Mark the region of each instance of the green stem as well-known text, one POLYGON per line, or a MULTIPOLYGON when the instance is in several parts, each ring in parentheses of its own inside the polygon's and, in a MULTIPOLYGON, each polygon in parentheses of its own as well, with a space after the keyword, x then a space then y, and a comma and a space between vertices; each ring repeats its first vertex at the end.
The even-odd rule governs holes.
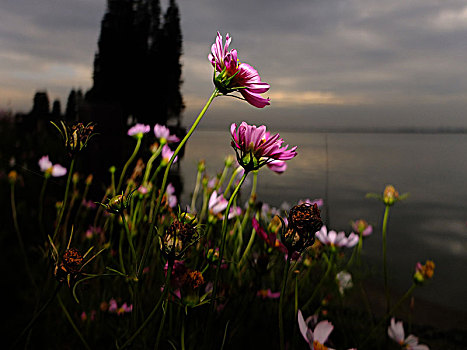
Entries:
POLYGON ((177 156, 186 143, 193 133, 203 117, 211 103, 218 93, 217 87, 213 92, 206 104, 198 116, 190 129, 186 135, 180 143, 174 152, 168 164, 167 164, 162 183, 158 197, 155 212, 156 217, 159 213, 160 207, 167 183, 168 175, 171 167, 177 156))
POLYGON ((81 333, 78 328, 73 321, 70 315, 62 301, 59 295, 57 298, 60 305, 67 319, 74 330, 76 334, 77 334, 85 348, 89 350, 91 349, 89 346, 81 333))
POLYGON ((195 186, 193 193, 191 204, 191 210, 194 212, 196 209, 196 202, 200 186, 201 181, 202 173, 201 169, 198 169, 195 186))
POLYGON ((383 267, 384 281, 384 285, 386 300, 386 312, 389 312, 390 306, 390 297, 388 283, 387 260, 387 246, 386 242, 387 232, 387 227, 389 215, 389 210, 390 206, 386 205, 384 214, 382 230, 382 237, 383 243, 382 241, 383 249, 383 267))
POLYGON ((143 179, 143 184, 144 186, 147 182, 151 171, 152 165, 155 159, 158 157, 162 150, 163 144, 161 144, 153 154, 148 161, 143 179))
POLYGON ((152 311, 151 312, 138 329, 119 349, 123 349, 131 344, 133 341, 141 332, 148 324, 151 321, 162 302, 162 301, 166 299, 168 294, 169 288, 170 279, 172 271, 173 266, 173 262, 169 260, 168 265, 168 267, 165 284, 164 285, 164 290, 152 311))
POLYGON ((161 337, 165 322, 166 316, 168 312, 168 295, 169 297, 168 293, 163 303, 162 309, 163 307, 163 312, 157 335, 156 342, 154 348, 156 350, 159 348, 160 339, 161 337), (165 309, 164 307, 165 304, 165 309))
POLYGON ((69 189, 72 177, 75 160, 74 156, 71 161, 65 191, 63 202, 59 212, 59 214, 54 233, 53 237, 53 241, 55 241, 56 235, 58 234, 63 215, 65 210, 66 204, 68 197, 69 189))
POLYGON ((10 199, 12 211, 13 222, 15 230, 18 240, 22 256, 24 261, 25 267, 27 273, 31 283, 35 290, 37 288, 29 264, 27 255, 18 222, 17 217, 15 198, 15 184, 13 181, 11 184, 11 192, 10 199))
POLYGON ((118 185, 116 191, 116 193, 119 193, 123 180, 124 177, 128 167, 131 163, 135 157, 139 149, 141 144, 142 136, 137 138, 137 143, 134 150, 132 154, 128 160, 125 164, 119 179, 118 185))
POLYGON ((224 213, 224 216, 222 226, 221 235, 222 239, 219 252, 219 257, 218 259, 216 272, 213 286, 213 290, 211 300, 212 300, 211 305, 211 315, 214 310, 215 299, 217 294, 217 289, 220 271, 224 252, 226 237, 227 235, 228 217, 231 205, 239 191, 249 172, 245 172, 236 188, 235 189, 230 198, 224 213))
POLYGON ((63 283, 59 283, 56 287, 52 295, 46 302, 35 314, 31 320, 18 337, 10 349, 14 349, 19 342, 34 325, 37 321, 41 315, 47 308, 55 298, 63 283))
POLYGON ((44 239, 47 240, 47 236, 45 233, 43 222, 43 210, 45 193, 47 185, 47 182, 49 175, 45 175, 39 199, 39 213, 38 215, 40 230, 42 234, 44 239))
MULTIPOLYGON (((239 248, 238 255, 240 255, 240 250, 243 243, 243 233, 245 230, 246 226, 249 221, 251 210, 255 202, 256 194, 257 183, 258 175, 258 171, 253 171, 253 182, 247 208, 242 221, 239 232, 239 248)), ((250 239, 251 241, 251 236, 250 239)))
POLYGON ((285 350, 285 339, 283 321, 283 306, 286 288, 288 276, 288 274, 290 266, 290 262, 292 254, 288 254, 287 260, 284 268, 283 275, 283 279, 280 298, 279 303, 279 316, 278 314, 279 322, 280 342, 280 346, 281 350, 285 350))
POLYGON ((234 181, 237 176, 243 169, 241 166, 238 166, 234 171, 232 174, 232 175, 226 188, 224 191, 224 196, 227 196, 234 181))
POLYGON ((181 330, 181 350, 185 350, 185 317, 181 317, 181 323, 182 321, 181 330))
POLYGON ((137 260, 136 253, 133 243, 130 231, 126 220, 123 212, 122 210, 121 215, 122 219, 124 228, 126 233, 127 238, 129 245, 132 257, 133 263, 135 264, 134 273, 136 273, 136 268, 137 270, 136 263, 137 260))
MULTIPOLYGON (((252 232, 249 241, 245 250, 237 266, 237 269, 240 269, 243 265, 246 260, 250 250, 254 242, 254 240, 256 233, 256 231, 253 227, 252 232)), ((259 220, 259 212, 255 215, 257 216, 257 220, 259 220)))
POLYGON ((302 310, 307 310, 307 309, 316 296, 317 294, 320 290, 323 284, 328 277, 331 272, 333 266, 334 258, 334 253, 330 253, 332 254, 330 258, 327 258, 328 264, 327 269, 325 273, 321 279, 318 284, 314 289, 314 292, 302 308, 302 310))
POLYGON ((384 316, 371 330, 368 334, 367 338, 365 339, 360 347, 363 348, 365 344, 369 341, 374 334, 387 320, 391 315, 393 315, 396 310, 400 307, 403 302, 409 298, 417 286, 414 282, 409 289, 407 291, 399 300, 384 316))

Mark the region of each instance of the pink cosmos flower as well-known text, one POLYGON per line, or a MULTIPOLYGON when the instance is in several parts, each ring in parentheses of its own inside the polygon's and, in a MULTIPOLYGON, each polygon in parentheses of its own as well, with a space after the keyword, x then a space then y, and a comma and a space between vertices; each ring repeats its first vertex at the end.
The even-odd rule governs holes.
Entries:
POLYGON ((284 171, 283 164, 278 164, 277 161, 282 162, 293 158, 298 154, 295 152, 296 146, 288 150, 288 145, 282 147, 283 140, 278 133, 273 136, 268 132, 266 132, 266 126, 263 125, 259 127, 242 122, 237 128, 237 124, 233 123, 230 130, 232 136, 232 140, 231 144, 236 152, 238 163, 247 171, 257 170, 264 165, 268 165, 273 171, 276 170, 284 171), (272 168, 270 165, 272 162, 272 168))
POLYGON ((401 345, 401 348, 409 350, 429 350, 428 346, 422 344, 418 344, 418 338, 413 335, 409 335, 406 339, 404 334, 403 321, 395 322, 394 316, 391 320, 390 326, 388 328, 388 336, 400 345, 401 345))
POLYGON ((210 197, 208 204, 209 211, 214 215, 216 215, 220 213, 225 210, 228 204, 228 202, 221 193, 219 196, 216 191, 213 191, 210 197))
POLYGON ((372 225, 369 225, 368 222, 362 219, 359 219, 355 221, 351 222, 353 230, 360 233, 361 231, 362 236, 365 237, 371 235, 373 231, 373 229, 372 225))
POLYGON ((129 129, 127 133, 129 137, 130 136, 133 136, 137 138, 141 138, 143 135, 144 134, 149 132, 150 131, 150 127, 151 126, 138 123, 129 129))
POLYGON ((235 91, 239 91, 248 103, 258 108, 262 108, 270 104, 269 98, 263 98, 260 94, 269 91, 270 85, 262 81, 257 71, 251 66, 247 64, 239 62, 237 58, 237 51, 233 49, 229 51, 229 46, 231 42, 231 37, 227 33, 225 45, 223 45, 223 40, 221 35, 218 31, 216 41, 212 46, 211 52, 208 56, 208 59, 219 74, 214 78, 214 83, 221 93, 226 94, 235 91))
POLYGON ((154 127, 154 131, 155 137, 159 139, 162 144, 174 142, 178 142, 179 138, 177 136, 173 135, 170 134, 170 130, 165 126, 157 124, 154 127))
POLYGON ((177 204, 177 198, 175 194, 175 188, 170 182, 167 186, 166 193, 167 197, 167 201, 170 208, 174 208, 177 204))
MULTIPOLYGON (((169 146, 165 145, 164 145, 162 149, 162 162, 167 165, 171 158, 174 153, 170 148, 169 146)), ((178 157, 178 156, 174 158, 174 163, 177 161, 178 157)))
POLYGON ((259 296, 263 298, 264 299, 268 298, 269 299, 276 299, 280 297, 280 292, 271 292, 271 289, 267 289, 267 290, 262 289, 257 292, 257 296, 259 296))
POLYGON ((53 165, 48 156, 47 155, 42 157, 41 157, 38 163, 41 171, 42 171, 47 174, 45 175, 50 175, 54 177, 59 177, 63 176, 67 173, 67 169, 62 166, 58 164, 53 165))
POLYGON ((280 241, 275 233, 271 232, 272 233, 267 233, 260 225, 258 221, 253 216, 252 221, 252 225, 256 232, 259 237, 267 243, 270 247, 275 248, 282 252, 283 253, 287 253, 287 249, 280 241))
POLYGON ((323 199, 320 198, 311 200, 307 198, 307 199, 298 201, 298 205, 306 203, 308 203, 312 205, 317 204, 318 207, 322 207, 324 203, 323 199))
POLYGON ((332 230, 328 232, 326 226, 323 225, 320 231, 316 232, 316 236, 320 241, 322 243, 326 245, 332 246, 343 247, 347 247, 349 248, 355 246, 359 240, 359 236, 352 232, 348 237, 347 237, 343 231, 336 233, 336 231, 332 230))
POLYGON ((316 324, 317 320, 317 315, 310 316, 305 321, 302 314, 301 310, 298 310, 298 322, 300 331, 302 335, 312 350, 325 349, 334 350, 323 345, 327 340, 334 327, 329 321, 322 321, 316 324), (309 327, 313 327, 314 323, 316 325, 313 330, 309 327))

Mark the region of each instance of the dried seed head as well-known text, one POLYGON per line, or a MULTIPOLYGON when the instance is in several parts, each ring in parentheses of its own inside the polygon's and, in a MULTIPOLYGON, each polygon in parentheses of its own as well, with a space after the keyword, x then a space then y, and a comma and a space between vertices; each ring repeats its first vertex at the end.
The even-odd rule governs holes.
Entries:
POLYGON ((320 212, 318 208, 317 204, 312 205, 309 203, 304 203, 299 205, 294 206, 290 211, 288 219, 289 225, 292 228, 298 231, 299 233, 304 231, 309 232, 313 234, 321 229, 323 223, 320 217, 320 212))
POLYGON ((283 244, 285 245, 290 255, 294 252, 300 252, 313 244, 315 238, 315 234, 322 227, 323 223, 320 217, 320 212, 316 204, 312 205, 309 202, 294 206, 290 211, 288 218, 288 225, 287 229, 281 232, 286 232, 281 235, 283 244))

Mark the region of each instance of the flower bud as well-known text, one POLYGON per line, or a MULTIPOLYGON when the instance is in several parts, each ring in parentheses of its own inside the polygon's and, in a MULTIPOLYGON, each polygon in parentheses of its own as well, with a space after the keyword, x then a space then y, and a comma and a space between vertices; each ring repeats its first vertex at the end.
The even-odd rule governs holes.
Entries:
POLYGON ((426 265, 423 265, 419 262, 416 264, 415 271, 413 278, 415 283, 418 284, 422 284, 427 280, 432 278, 433 277, 435 265, 433 261, 429 260, 427 260, 425 264, 426 265))
POLYGON ((14 170, 13 170, 9 172, 8 177, 10 184, 15 184, 18 178, 18 173, 14 170))
POLYGON ((93 175, 91 174, 89 174, 86 179, 85 182, 86 185, 88 186, 92 184, 93 179, 93 175))
POLYGON ((385 205, 392 206, 395 202, 399 200, 399 194, 392 185, 387 185, 383 193, 383 201, 385 205))

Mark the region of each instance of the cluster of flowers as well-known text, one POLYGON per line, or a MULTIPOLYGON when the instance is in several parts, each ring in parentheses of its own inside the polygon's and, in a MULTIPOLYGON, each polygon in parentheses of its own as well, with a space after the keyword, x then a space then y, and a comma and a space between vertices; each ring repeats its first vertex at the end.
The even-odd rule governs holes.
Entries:
MULTIPOLYGON (((81 283, 105 275, 116 279, 111 286, 122 298, 129 301, 121 304, 114 298, 101 304, 100 312, 122 315, 133 312, 132 330, 117 336, 120 349, 128 348, 153 320, 157 319, 159 328, 154 348, 158 348, 161 337, 167 336, 167 345, 180 336, 182 349, 186 330, 191 331, 190 339, 195 338, 199 327, 190 327, 189 322, 204 322, 212 337, 206 337, 203 330, 201 337, 214 343, 227 334, 227 325, 241 307, 249 312, 253 308, 262 313, 261 304, 265 299, 274 304, 278 298, 279 330, 279 344, 282 349, 294 342, 303 345, 303 340, 290 339, 292 328, 284 325, 284 319, 292 320, 289 305, 294 305, 294 322, 310 349, 328 349, 335 315, 333 309, 325 307, 337 299, 335 309, 343 305, 345 297, 354 289, 353 272, 358 267, 364 238, 373 234, 373 226, 361 219, 351 222, 353 233, 333 230, 324 225, 321 216, 322 199, 298 201, 296 205, 278 209, 256 200, 256 185, 259 169, 266 167, 278 174, 286 172, 288 162, 297 156, 297 147, 286 144, 279 134, 271 134, 264 125, 251 125, 244 121, 230 125, 231 146, 236 154, 225 158, 225 167, 221 174, 208 178, 204 161, 199 162, 196 184, 190 205, 180 206, 176 189, 168 180, 170 169, 210 103, 211 99, 183 139, 173 134, 166 126, 137 124, 128 129, 127 135, 136 139, 136 147, 115 181, 116 167, 110 168, 111 182, 101 202, 86 199, 92 176, 87 177, 82 197, 78 195, 80 178, 73 171, 74 160, 93 135, 94 124, 68 126, 64 123, 54 124, 60 132, 72 161, 69 170, 43 156, 38 162, 45 178, 68 175, 64 200, 57 210, 54 235, 45 234, 55 263, 55 277, 60 286, 67 284, 77 302, 81 283), (146 161, 138 159, 129 178, 125 172, 133 163, 144 138, 152 130, 156 140, 149 148, 150 158, 146 161), (242 186, 248 176, 255 178, 246 205, 241 205, 242 186), (71 246, 74 229, 80 233, 84 252, 71 246), (100 274, 86 274, 84 269, 94 259, 100 274), (66 248, 60 255, 54 245, 63 247, 70 226, 71 232, 66 248), (168 331, 164 333, 166 314, 170 314, 168 331), (99 246, 100 250, 91 257, 92 244, 99 246), (194 309, 200 310, 207 303, 210 309, 198 314, 194 309), (70 183, 74 186, 70 202, 68 196, 70 183), (313 315, 304 320, 302 310, 313 315), (152 302, 152 295, 157 295, 158 302, 152 302), (140 296, 149 290, 150 297, 140 296), (231 174, 227 185, 223 182, 231 174), (110 254, 100 254, 108 249, 110 254), (292 271, 295 278, 290 283, 292 271)), ((208 58, 214 70, 214 97, 238 93, 252 106, 262 108, 270 104, 269 99, 261 96, 270 89, 251 65, 239 62, 237 50, 229 48, 232 38, 227 34, 225 44, 219 32, 208 58)), ((412 334, 405 339, 403 325, 392 318, 388 331, 390 337, 407 349, 427 350, 412 334)), ((433 277, 434 263, 428 260, 425 265, 417 263, 413 277, 415 288, 433 277)), ((384 203, 387 215, 389 208, 406 196, 398 193, 393 186, 387 186, 382 195, 373 195, 384 203)), ((96 311, 81 314, 82 321, 96 319, 96 311)), ((392 311, 381 320, 384 325, 394 315, 392 311)), ((233 334, 241 333, 242 324, 236 324, 233 334)), ((10 178, 12 186, 18 175, 13 173, 10 178)), ((145 334, 144 344, 153 339, 145 334)), ((366 340, 362 335, 358 340, 364 345, 366 340)), ((383 223, 384 246, 386 228, 383 223)), ((125 319, 115 317, 112 321, 125 319)))

